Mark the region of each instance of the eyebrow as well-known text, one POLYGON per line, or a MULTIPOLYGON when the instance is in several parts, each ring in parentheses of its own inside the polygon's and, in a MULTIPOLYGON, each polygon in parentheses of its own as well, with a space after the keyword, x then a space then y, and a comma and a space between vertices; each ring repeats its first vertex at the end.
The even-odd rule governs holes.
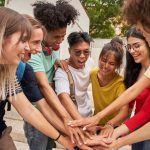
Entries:
POLYGON ((140 44, 140 42, 136 42, 132 44, 128 44, 126 45, 131 45, 140 44))

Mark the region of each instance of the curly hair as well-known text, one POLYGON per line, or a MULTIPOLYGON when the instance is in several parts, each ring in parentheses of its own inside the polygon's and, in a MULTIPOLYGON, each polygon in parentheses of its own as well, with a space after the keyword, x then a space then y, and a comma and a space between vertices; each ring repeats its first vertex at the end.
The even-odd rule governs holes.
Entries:
POLYGON ((74 23, 76 19, 79 14, 79 12, 71 5, 66 1, 62 0, 58 0, 55 5, 51 3, 46 2, 38 1, 31 6, 35 7, 33 9, 35 18, 41 22, 45 27, 47 31, 52 31, 57 30, 57 29, 66 27, 72 23, 74 23))
POLYGON ((136 24, 138 21, 142 23, 143 27, 145 26, 148 27, 150 26, 150 13, 149 8, 150 10, 150 4, 149 0, 125 0, 124 2, 123 11, 125 18, 128 22, 129 23, 132 25, 136 24))

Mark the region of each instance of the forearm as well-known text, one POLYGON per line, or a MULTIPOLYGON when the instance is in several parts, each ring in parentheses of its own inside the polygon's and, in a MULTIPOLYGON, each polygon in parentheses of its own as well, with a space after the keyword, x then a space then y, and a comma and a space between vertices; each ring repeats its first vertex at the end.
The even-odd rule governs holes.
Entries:
POLYGON ((127 105, 123 107, 122 107, 117 115, 109 121, 107 122, 114 126, 118 126, 127 119, 128 115, 128 105, 127 105))
POLYGON ((37 105, 37 106, 43 115, 48 121, 49 122, 58 130, 65 134, 67 134, 66 129, 65 131, 65 127, 62 121, 59 117, 54 111, 48 104, 44 98, 43 100, 41 100, 36 103, 37 105))
POLYGON ((122 107, 130 102, 137 97, 139 93, 143 90, 143 87, 141 88, 138 87, 139 84, 135 83, 132 87, 129 88, 124 92, 112 103, 103 110, 102 111, 98 113, 98 118, 100 118, 100 119, 105 117, 117 111, 122 107))
POLYGON ((60 117, 61 115, 61 117, 64 121, 67 117, 67 119, 71 119, 68 113, 62 105, 59 100, 57 96, 53 90, 49 85, 44 86, 40 87, 41 90, 46 100, 50 106, 52 106, 58 113, 60 117))
POLYGON ((149 140, 150 138, 150 132, 148 132, 150 129, 150 123, 147 123, 147 124, 143 126, 137 130, 133 132, 130 134, 128 134, 128 135, 118 139, 118 148, 119 148, 126 145, 131 144, 142 141, 147 140, 149 140))
POLYGON ((115 129, 112 137, 115 139, 117 139, 117 138, 126 134, 129 133, 129 130, 125 124, 123 124, 115 129))
POLYGON ((72 101, 69 95, 70 94, 64 93, 60 93, 62 94, 58 94, 60 95, 58 96, 61 102, 64 107, 65 109, 66 107, 66 109, 70 115, 73 119, 81 119, 82 117, 79 112, 77 108, 77 106, 75 106, 75 105, 72 101))
POLYGON ((16 95, 17 99, 12 98, 14 99, 11 102, 14 107, 15 107, 18 112, 24 119, 24 120, 28 122, 41 132, 49 137, 53 138, 53 139, 57 138, 58 134, 59 135, 58 131, 53 128, 42 115, 37 109, 33 106, 32 105, 26 98, 23 93, 20 93, 16 95), (24 108, 21 107, 23 106, 24 108))

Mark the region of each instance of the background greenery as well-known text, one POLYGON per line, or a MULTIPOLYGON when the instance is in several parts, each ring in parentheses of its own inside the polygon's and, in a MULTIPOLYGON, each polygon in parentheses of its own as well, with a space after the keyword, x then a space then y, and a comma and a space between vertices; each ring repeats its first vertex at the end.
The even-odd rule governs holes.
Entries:
POLYGON ((123 2, 123 0, 80 0, 86 11, 89 17, 90 21, 90 33, 93 38, 110 38, 116 35, 115 29, 118 28, 120 29, 120 35, 123 36, 125 35, 128 28, 129 28, 125 21, 123 19, 122 12, 121 14, 121 9, 123 2))
MULTIPOLYGON (((110 38, 116 35, 115 29, 118 28, 120 29, 120 35, 123 36, 125 35, 129 27, 123 19, 123 17, 121 11, 121 7, 123 3, 123 0, 80 0, 88 15, 90 20, 90 35, 94 38, 110 38)), ((4 6, 5 2, 5 0, 0 0, 0 6, 4 6)))

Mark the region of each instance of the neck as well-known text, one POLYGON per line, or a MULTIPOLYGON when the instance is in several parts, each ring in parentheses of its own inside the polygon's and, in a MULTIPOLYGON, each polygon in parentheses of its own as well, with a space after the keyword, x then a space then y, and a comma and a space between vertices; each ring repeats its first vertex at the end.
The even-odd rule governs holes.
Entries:
POLYGON ((103 76, 100 72, 99 70, 97 75, 99 82, 100 86, 105 86, 111 82, 114 78, 116 74, 115 72, 112 74, 105 76, 103 76))

